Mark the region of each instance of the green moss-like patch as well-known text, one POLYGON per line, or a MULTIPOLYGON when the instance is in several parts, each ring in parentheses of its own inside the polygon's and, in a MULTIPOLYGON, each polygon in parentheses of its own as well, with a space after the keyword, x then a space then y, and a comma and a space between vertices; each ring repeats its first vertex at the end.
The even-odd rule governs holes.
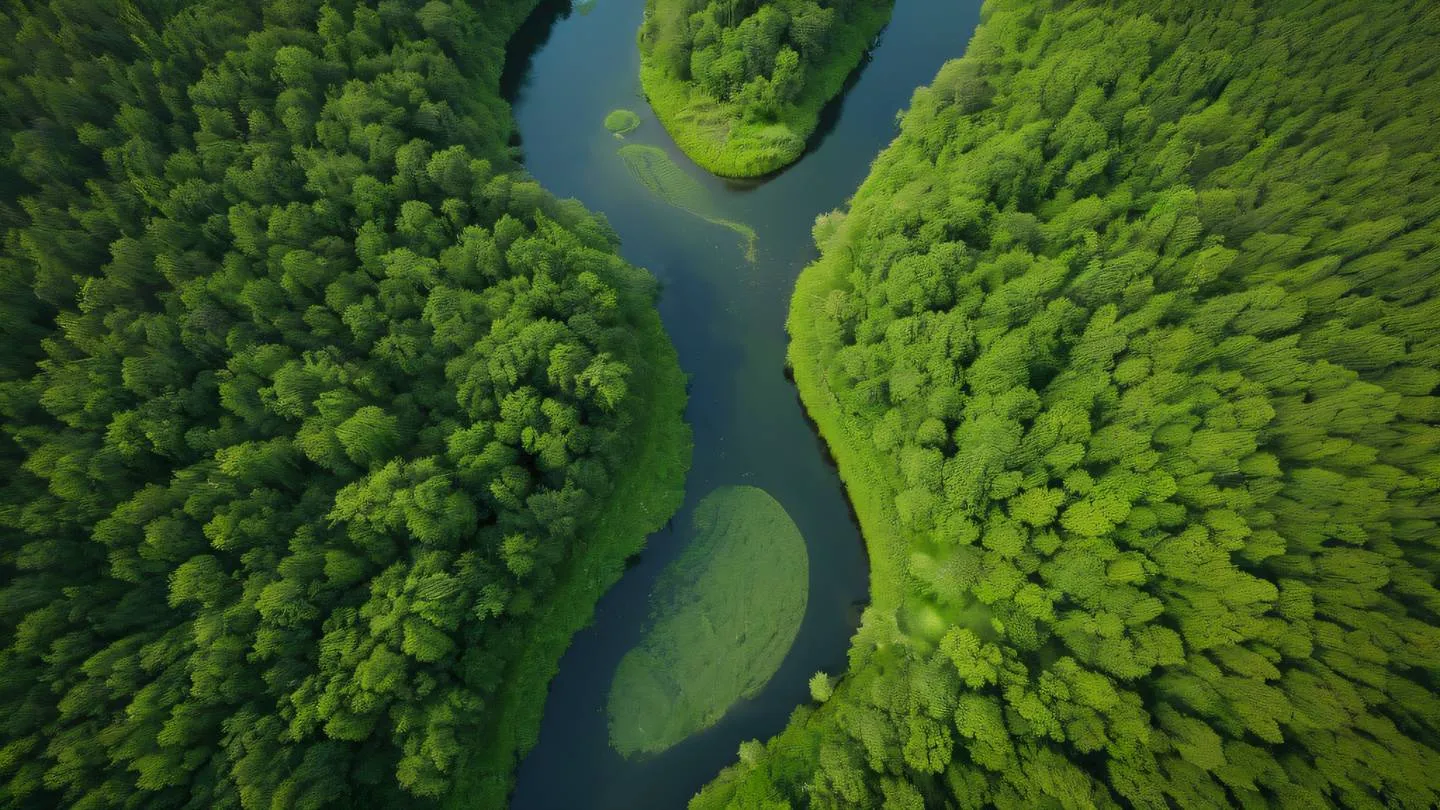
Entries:
POLYGON ((714 215, 711 211, 707 192, 701 184, 690 176, 658 146, 632 144, 619 148, 619 154, 631 175, 651 192, 668 204, 714 224, 733 230, 745 240, 747 260, 754 262, 756 233, 750 226, 714 215))
POLYGON ((798 633, 808 597, 808 557, 803 537, 782 506, 764 491, 747 485, 717 489, 698 504, 693 517, 695 536, 688 549, 662 574, 653 598, 655 614, 642 642, 622 659, 613 680, 608 704, 611 744, 624 756, 663 751, 698 731, 717 723, 734 702, 757 693, 777 670, 798 633))
POLYGON ((640 116, 633 111, 624 108, 611 111, 604 119, 604 125, 606 129, 618 137, 623 137, 638 128, 641 122, 640 116))

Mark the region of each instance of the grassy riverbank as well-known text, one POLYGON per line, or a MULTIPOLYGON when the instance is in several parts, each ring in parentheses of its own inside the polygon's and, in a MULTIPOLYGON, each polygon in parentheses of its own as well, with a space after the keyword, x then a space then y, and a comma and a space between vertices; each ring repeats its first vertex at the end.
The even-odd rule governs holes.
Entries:
POLYGON ((895 506, 895 487, 887 476, 885 460, 878 457, 868 439, 868 427, 845 416, 828 382, 825 370, 835 352, 835 346, 821 339, 819 311, 830 292, 843 289, 849 254, 835 249, 803 270, 797 280, 786 325, 791 340, 787 356, 802 403, 832 455, 858 520, 870 557, 870 585, 872 609, 891 612, 899 606, 903 595, 901 575, 908 546, 901 533, 895 506))
MULTIPOLYGON (((756 100, 759 94, 740 91, 719 97, 691 75, 688 63, 678 71, 664 57, 667 43, 660 41, 680 35, 670 33, 684 7, 678 0, 649 0, 646 25, 641 32, 641 83, 657 117, 686 155, 708 171, 724 177, 744 178, 768 175, 799 159, 817 126, 822 108, 838 95, 889 18, 892 3, 856 4, 848 21, 834 25, 828 42, 815 60, 802 60, 794 82, 784 82, 794 90, 756 100)), ((760 85, 768 92, 773 92, 776 85, 759 76, 760 85)))
POLYGON ((597 601, 622 575, 626 558, 642 550, 648 534, 661 529, 682 503, 684 478, 690 464, 691 431, 683 420, 685 377, 657 315, 652 309, 643 320, 643 339, 651 352, 645 372, 636 375, 636 424, 649 426, 638 441, 626 473, 620 478, 604 511, 576 550, 536 625, 531 646, 508 670, 497 706, 456 780, 456 787, 444 803, 447 810, 486 810, 505 806, 519 759, 537 742, 549 684, 573 635, 591 622, 597 601))

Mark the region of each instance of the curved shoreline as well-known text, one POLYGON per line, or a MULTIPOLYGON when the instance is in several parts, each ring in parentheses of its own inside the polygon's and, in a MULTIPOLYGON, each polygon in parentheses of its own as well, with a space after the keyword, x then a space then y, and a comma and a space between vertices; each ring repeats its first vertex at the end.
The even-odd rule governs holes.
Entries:
MULTIPOLYGON (((688 416, 695 423, 695 449, 686 502, 673 533, 653 537, 640 561, 600 600, 593 623, 574 637, 550 686, 537 744, 519 764, 510 806, 532 810, 574 807, 621 810, 636 807, 682 807, 736 757, 737 745, 781 733, 793 712, 812 713, 814 673, 842 673, 864 606, 883 595, 869 593, 870 564, 851 499, 862 487, 846 487, 792 380, 786 380, 786 321, 799 270, 815 258, 812 231, 816 215, 845 204, 877 153, 895 137, 895 114, 959 47, 979 17, 976 4, 911 3, 895 8, 884 35, 859 68, 843 77, 844 95, 827 101, 800 162, 757 183, 728 183, 689 165, 653 113, 635 106, 641 55, 634 41, 644 3, 602 4, 588 17, 562 19, 533 39, 541 43, 512 101, 529 171, 546 187, 608 215, 630 261, 656 270, 666 290, 659 310, 686 370, 694 374, 688 416), (655 581, 691 538, 681 521, 706 491, 727 484, 751 484, 772 492, 804 531, 812 562, 810 606, 794 646, 770 684, 713 726, 654 756, 626 759, 612 747, 606 707, 610 674, 641 639, 655 581), (575 121, 598 122, 616 108, 629 106, 647 120, 625 143, 658 147, 706 192, 706 213, 755 225, 762 238, 754 271, 723 234, 696 227, 691 213, 663 204, 615 158, 615 140, 599 126, 574 126, 575 121)), ((827 324, 817 323, 814 331, 825 338, 827 324)))
POLYGON ((907 545, 899 534, 893 496, 862 442, 855 440, 865 432, 847 429, 844 416, 831 390, 824 383, 824 358, 807 301, 839 288, 839 255, 832 253, 803 268, 797 280, 785 327, 791 339, 786 355, 804 409, 829 451, 858 524, 869 558, 870 606, 882 611, 898 608, 901 601, 900 587, 907 545))
POLYGON ((627 559, 641 550, 650 534, 663 528, 682 503, 685 473, 690 464, 691 430, 682 417, 686 401, 685 380, 676 353, 653 307, 643 318, 646 345, 651 348, 649 374, 639 377, 646 384, 633 392, 643 422, 652 426, 623 479, 619 480, 603 512, 588 532, 549 601, 549 612, 536 624, 534 643, 523 658, 511 665, 493 721, 483 732, 485 741, 455 780, 455 786, 443 805, 448 809, 506 807, 519 760, 536 744, 551 681, 559 669, 560 660, 575 634, 593 621, 596 603, 624 574, 627 559), (645 510, 632 507, 638 502, 645 510))

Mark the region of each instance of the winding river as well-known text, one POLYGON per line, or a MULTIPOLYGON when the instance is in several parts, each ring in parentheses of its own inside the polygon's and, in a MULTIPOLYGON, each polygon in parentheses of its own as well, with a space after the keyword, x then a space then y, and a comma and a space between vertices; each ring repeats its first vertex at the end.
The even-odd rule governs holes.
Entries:
POLYGON ((547 0, 512 42, 506 82, 528 171, 558 197, 573 197, 606 216, 621 237, 624 258, 653 272, 663 285, 660 313, 691 382, 687 418, 694 428, 694 455, 683 508, 669 528, 652 536, 638 561, 599 603, 594 624, 576 635, 552 684, 538 745, 521 764, 511 805, 518 810, 626 810, 678 808, 720 769, 734 761, 739 742, 778 733, 794 707, 808 699, 807 679, 818 670, 839 673, 869 587, 866 556, 837 477, 784 372, 786 341, 783 326, 795 277, 816 254, 809 235, 816 215, 842 205, 863 179, 872 160, 895 134, 895 120, 916 86, 929 82, 944 61, 962 54, 979 14, 979 0, 898 0, 892 21, 840 100, 828 108, 808 154, 796 165, 763 182, 734 183, 709 176, 684 158, 654 118, 639 91, 636 37, 644 0, 595 0, 573 7, 547 0), (610 747, 605 708, 610 683, 620 658, 638 642, 648 614, 648 596, 660 571, 685 547, 691 509, 714 488, 735 483, 762 487, 782 504, 803 533, 809 552, 809 602, 798 636, 776 675, 759 694, 732 707, 718 724, 653 757, 626 761, 610 747), (664 201, 635 178, 617 151, 627 143, 660 147, 679 165, 707 220, 664 201), (641 126, 621 142, 601 126, 606 113, 619 107, 637 111, 641 126), (723 222, 744 223, 756 233, 751 257, 745 239, 723 222))

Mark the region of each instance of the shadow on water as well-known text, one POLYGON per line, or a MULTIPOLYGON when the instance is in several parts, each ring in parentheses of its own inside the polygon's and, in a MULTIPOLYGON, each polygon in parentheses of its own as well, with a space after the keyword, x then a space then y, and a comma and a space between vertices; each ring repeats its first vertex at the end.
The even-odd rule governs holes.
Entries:
MULTIPOLYGON (((572 9, 571 0, 541 0, 530 16, 522 23, 507 45, 505 62, 499 81, 501 97, 513 107, 529 80, 533 61, 549 40, 557 24, 571 15, 572 9)), ((512 132, 512 145, 518 145, 520 129, 517 125, 512 132)))
MULTIPOLYGON (((802 399, 796 389, 795 401, 802 414, 816 446, 823 464, 838 476, 839 468, 829 446, 822 437, 818 425, 804 407, 802 399)), ((854 507, 849 490, 842 487, 841 492, 844 502, 847 519, 855 531, 855 535, 863 550, 865 547, 858 514, 854 507)), ((787 365, 785 375, 786 379, 793 384, 793 373, 787 365)), ((868 600, 857 600, 852 605, 859 605, 861 610, 868 604, 868 600)), ((855 614, 857 625, 859 614, 858 610, 855 614)))
POLYGON ((827 103, 821 110, 816 130, 811 135, 801 159, 809 156, 820 150, 829 136, 834 132, 840 122, 845 102, 861 79, 866 68, 872 63, 876 50, 882 45, 888 26, 879 31, 869 47, 864 53, 860 62, 847 76, 840 94, 827 103))

